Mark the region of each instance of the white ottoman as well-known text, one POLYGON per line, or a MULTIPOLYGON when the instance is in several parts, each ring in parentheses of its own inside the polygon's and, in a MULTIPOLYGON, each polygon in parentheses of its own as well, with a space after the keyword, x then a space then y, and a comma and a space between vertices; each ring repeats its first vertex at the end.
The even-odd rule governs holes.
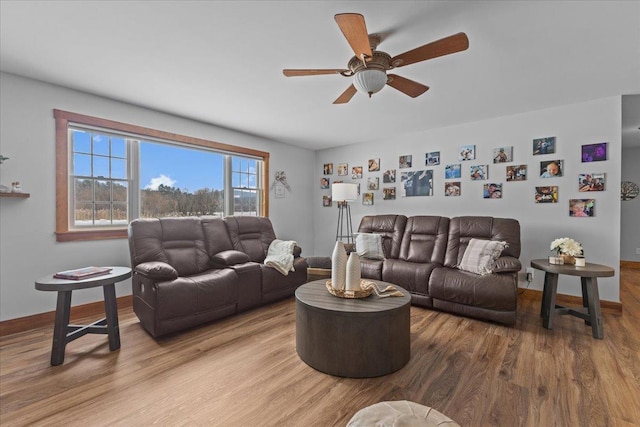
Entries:
POLYGON ((454 426, 461 427, 457 423, 434 409, 409 401, 385 401, 369 406, 358 411, 348 422, 347 427, 420 427, 443 426, 451 427, 454 426))

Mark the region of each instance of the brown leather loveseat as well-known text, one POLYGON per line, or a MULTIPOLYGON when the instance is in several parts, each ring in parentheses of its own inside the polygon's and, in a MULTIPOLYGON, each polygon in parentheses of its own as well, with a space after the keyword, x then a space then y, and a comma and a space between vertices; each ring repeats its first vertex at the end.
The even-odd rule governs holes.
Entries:
POLYGON ((305 259, 300 257, 301 250, 297 245, 294 251, 293 271, 285 275, 264 264, 270 244, 276 238, 270 219, 263 217, 215 217, 196 217, 149 219, 137 219, 130 223, 128 233, 132 270, 133 308, 143 327, 153 338, 185 329, 293 295, 297 287, 307 281, 307 264, 305 259))
POLYGON ((375 215, 362 217, 358 232, 381 234, 384 259, 361 259, 362 277, 381 280, 402 286, 411 293, 412 304, 485 320, 511 325, 516 322, 517 296, 517 273, 521 270, 520 255, 520 226, 518 221, 513 219, 473 216, 451 218, 436 216, 375 215), (483 276, 458 269, 469 242, 473 238, 482 240, 505 241, 508 245, 493 265, 493 272, 483 276))

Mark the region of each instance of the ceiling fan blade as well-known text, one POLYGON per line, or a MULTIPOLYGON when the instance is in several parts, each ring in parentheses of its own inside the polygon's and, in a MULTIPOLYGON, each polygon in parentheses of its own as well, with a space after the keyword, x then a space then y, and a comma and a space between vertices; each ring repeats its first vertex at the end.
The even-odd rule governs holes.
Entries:
POLYGON ((341 104, 348 103, 355 94, 358 91, 352 83, 333 103, 334 104, 341 104))
POLYGON ((388 85, 409 96, 413 98, 421 95, 429 89, 429 87, 419 83, 403 77, 393 74, 388 74, 388 78, 387 85, 388 85))
POLYGON ((299 76, 321 75, 332 74, 339 74, 343 72, 347 72, 350 70, 342 69, 284 69, 283 74, 288 77, 299 76))
POLYGON ((373 56, 369 41, 369 39, 364 18, 361 14, 353 13, 346 13, 342 14, 336 14, 335 19, 343 34, 347 40, 355 54, 356 57, 363 59, 363 54, 369 57, 373 56))
POLYGON ((469 42, 465 33, 458 33, 444 38, 403 53, 391 59, 391 64, 396 67, 400 67, 446 55, 466 50, 469 46, 469 42))

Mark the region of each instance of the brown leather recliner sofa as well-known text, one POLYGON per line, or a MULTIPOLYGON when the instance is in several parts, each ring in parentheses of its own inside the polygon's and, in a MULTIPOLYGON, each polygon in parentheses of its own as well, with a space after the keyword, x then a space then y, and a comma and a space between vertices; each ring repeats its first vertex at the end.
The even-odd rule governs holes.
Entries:
POLYGON ((300 256, 301 250, 297 245, 294 250, 294 269, 285 276, 275 269, 264 264, 269 246, 276 237, 270 219, 263 217, 231 217, 197 217, 146 219, 138 219, 131 222, 128 229, 128 235, 132 270, 133 308, 143 327, 154 338, 205 323, 293 295, 297 287, 307 281, 307 262, 300 256))
POLYGON ((361 259, 362 277, 386 281, 403 287, 411 293, 412 304, 485 320, 511 325, 516 323, 517 297, 517 273, 521 270, 520 255, 520 224, 514 219, 473 216, 451 218, 436 216, 375 215, 362 217, 358 232, 382 234, 382 243, 385 256, 384 260, 361 259), (462 260, 466 247, 472 238, 507 242, 507 246, 494 264, 492 273, 484 275, 470 273, 456 268, 462 260))

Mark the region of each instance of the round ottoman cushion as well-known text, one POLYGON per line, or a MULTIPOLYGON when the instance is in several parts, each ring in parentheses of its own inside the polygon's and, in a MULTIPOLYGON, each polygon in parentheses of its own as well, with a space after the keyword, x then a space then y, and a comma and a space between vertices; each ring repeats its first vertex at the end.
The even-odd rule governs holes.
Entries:
POLYGON ((348 423, 346 427, 420 427, 443 426, 459 426, 457 423, 432 408, 409 401, 387 401, 378 403, 362 409, 353 416, 348 423))

